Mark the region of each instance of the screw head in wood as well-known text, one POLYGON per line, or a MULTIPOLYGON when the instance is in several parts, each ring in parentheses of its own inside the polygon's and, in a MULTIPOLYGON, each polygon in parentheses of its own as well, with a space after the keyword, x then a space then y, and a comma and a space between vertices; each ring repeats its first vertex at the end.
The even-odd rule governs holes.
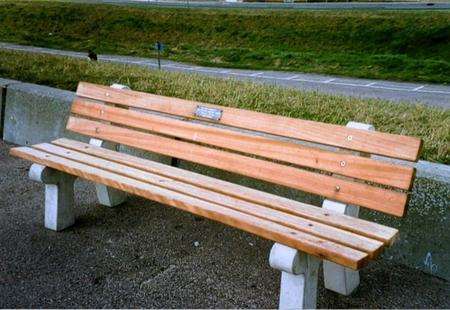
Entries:
POLYGON ((352 135, 348 135, 350 136, 347 136, 347 140, 350 141, 352 141, 353 138, 352 135))
POLYGON ((339 192, 340 191, 340 187, 341 186, 337 185, 335 187, 335 192, 339 192))
POLYGON ((345 167, 346 166, 346 162, 342 160, 341 162, 340 160, 340 165, 341 167, 345 167))

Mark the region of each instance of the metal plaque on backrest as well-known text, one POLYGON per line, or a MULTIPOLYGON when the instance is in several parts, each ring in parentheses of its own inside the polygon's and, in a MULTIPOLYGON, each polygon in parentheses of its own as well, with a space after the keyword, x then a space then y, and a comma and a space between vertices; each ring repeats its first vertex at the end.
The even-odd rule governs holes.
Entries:
POLYGON ((200 118, 218 121, 221 119, 223 111, 220 109, 204 106, 198 105, 195 111, 195 116, 200 118))

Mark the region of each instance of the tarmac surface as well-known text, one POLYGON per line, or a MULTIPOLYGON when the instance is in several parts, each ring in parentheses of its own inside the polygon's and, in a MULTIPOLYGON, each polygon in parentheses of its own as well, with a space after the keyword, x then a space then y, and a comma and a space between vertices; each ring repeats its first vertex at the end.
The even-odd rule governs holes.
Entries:
POLYGON ((430 1, 390 2, 327 2, 295 3, 289 3, 289 0, 285 3, 264 2, 210 1, 193 1, 187 0, 183 1, 171 0, 72 0, 72 2, 87 3, 98 3, 122 5, 156 6, 165 7, 188 8, 229 8, 252 9, 286 9, 309 10, 446 10, 450 9, 450 3, 443 1, 430 1))
MULTIPOLYGON (((277 308, 280 273, 270 268, 268 264, 268 255, 272 242, 254 236, 226 226, 137 197, 131 197, 127 203, 115 208, 102 207, 97 204, 93 184, 77 180, 75 196, 77 222, 73 227, 58 233, 43 228, 44 186, 28 180, 27 175, 30 163, 7 155, 10 145, 0 141, 0 308, 138 308, 277 308)), ((318 308, 450 308, 450 283, 417 270, 382 258, 361 271, 361 286, 348 298, 323 289, 323 280, 319 278, 318 308)))
MULTIPOLYGON (((192 73, 221 78, 230 78, 255 82, 272 84, 296 89, 363 98, 374 98, 398 102, 404 102, 414 104, 418 103, 450 110, 450 85, 398 82, 352 78, 293 72, 246 70, 238 69, 230 69, 211 67, 205 67, 170 61, 162 60, 161 69, 166 71, 192 73)), ((88 59, 86 53, 19 45, 8 43, 0 42, 0 49, 65 56, 84 59, 88 59)), ((154 69, 158 68, 157 59, 114 55, 98 55, 98 60, 102 61, 140 66, 154 69)))

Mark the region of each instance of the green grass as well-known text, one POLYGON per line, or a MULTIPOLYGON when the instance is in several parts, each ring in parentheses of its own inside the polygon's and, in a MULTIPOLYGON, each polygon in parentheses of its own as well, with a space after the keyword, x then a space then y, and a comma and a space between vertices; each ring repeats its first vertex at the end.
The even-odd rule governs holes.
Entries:
POLYGON ((450 137, 450 111, 418 105, 397 104, 379 100, 361 99, 328 95, 315 92, 302 92, 297 90, 233 80, 224 80, 195 75, 149 70, 134 66, 92 62, 62 57, 4 51, 0 51, 0 76, 74 91, 79 81, 85 81, 107 85, 114 83, 120 83, 128 85, 135 90, 223 105, 298 118, 344 125, 349 121, 355 121, 373 124, 380 131, 421 137, 424 141, 424 148, 421 159, 450 164, 450 156, 448 148, 450 137))
POLYGON ((153 44, 158 40, 166 43, 168 47, 163 56, 168 59, 215 66, 298 71, 382 79, 450 83, 450 13, 446 11, 308 11, 273 10, 206 9, 190 9, 146 8, 88 4, 76 4, 56 2, 0 1, 0 41, 80 51, 94 50, 99 53, 105 53, 154 57, 153 44))

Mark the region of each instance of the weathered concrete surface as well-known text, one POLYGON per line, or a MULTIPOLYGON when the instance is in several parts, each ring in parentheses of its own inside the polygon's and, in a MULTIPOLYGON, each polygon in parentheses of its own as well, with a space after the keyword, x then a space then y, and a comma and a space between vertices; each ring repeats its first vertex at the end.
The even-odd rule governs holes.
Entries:
POLYGON ((4 119, 5 110, 4 112, 5 106, 6 96, 7 86, 14 83, 17 83, 17 81, 13 80, 0 78, 0 137, 3 137, 4 119))
MULTIPOLYGON (((69 114, 71 104, 75 96, 73 92, 61 90, 49 87, 25 83, 12 84, 8 86, 6 97, 5 120, 4 140, 10 142, 22 145, 27 145, 49 141, 61 137, 61 134, 74 137, 77 136, 64 131, 69 114)), ((83 141, 88 141, 85 137, 83 141)))
POLYGON ((435 163, 431 163, 427 161, 420 160, 416 165, 417 173, 417 177, 432 179, 441 182, 450 183, 450 166, 442 164, 435 163))
MULTIPOLYGON (((75 97, 75 93, 50 87, 11 80, 6 80, 2 79, 0 85, 0 87, 3 80, 7 86, 7 94, 5 98, 6 107, 5 110, 5 129, 3 135, 4 141, 21 145, 30 145, 44 142, 48 142, 61 137, 65 137, 74 138, 81 141, 88 142, 89 138, 72 132, 65 129, 72 102, 75 97)), ((154 160, 165 162, 170 162, 169 158, 156 154, 132 149, 125 147, 121 147, 121 151, 154 160)))
MULTIPOLYGON (((0 142, 0 308, 7 308, 138 308, 277 308, 280 273, 269 267, 268 256, 272 242, 208 220, 202 220, 184 212, 132 196, 124 206, 112 209, 99 206, 96 201, 94 185, 83 181, 76 181, 75 208, 77 220, 73 227, 63 232, 56 233, 43 228, 43 185, 28 180, 27 173, 30 163, 6 155, 10 146, 0 142), (194 246, 195 241, 199 242, 199 247, 194 246)), ((346 297, 324 290, 322 277, 319 279, 318 308, 450 308, 450 283, 384 257, 361 271, 361 286, 352 296, 346 297)))
POLYGON ((4 118, 5 96, 6 98, 6 87, 0 84, 0 136, 3 137, 4 118))
POLYGON ((0 88, 4 88, 8 86, 9 85, 17 83, 22 83, 16 80, 15 80, 0 78, 0 88))
POLYGON ((450 281, 450 184, 427 179, 417 178, 413 188, 407 216, 401 219, 366 210, 362 210, 362 218, 366 218, 393 227, 398 228, 400 232, 400 240, 385 253, 385 257, 411 266, 429 273, 437 275, 450 281))

